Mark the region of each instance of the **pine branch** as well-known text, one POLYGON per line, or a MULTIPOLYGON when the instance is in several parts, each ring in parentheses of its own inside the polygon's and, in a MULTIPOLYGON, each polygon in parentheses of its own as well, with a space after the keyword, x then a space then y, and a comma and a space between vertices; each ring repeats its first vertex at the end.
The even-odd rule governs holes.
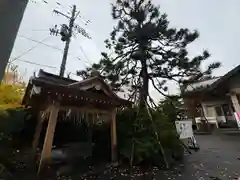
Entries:
POLYGON ((156 108, 158 107, 154 101, 149 94, 149 99, 155 109, 156 108))
POLYGON ((165 97, 171 97, 167 95, 160 91, 158 87, 157 89, 157 85, 156 87, 155 83, 153 79, 151 79, 152 84, 157 91, 165 97))

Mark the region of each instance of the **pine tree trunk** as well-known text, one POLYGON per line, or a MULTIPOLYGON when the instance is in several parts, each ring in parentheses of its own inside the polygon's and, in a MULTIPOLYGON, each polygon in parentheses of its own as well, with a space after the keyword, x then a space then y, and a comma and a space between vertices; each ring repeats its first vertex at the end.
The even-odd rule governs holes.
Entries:
POLYGON ((143 82, 141 89, 140 90, 140 108, 144 108, 146 104, 145 102, 147 102, 148 93, 149 85, 149 81, 147 68, 146 61, 142 60, 144 61, 141 61, 142 67, 140 76, 141 74, 143 82))

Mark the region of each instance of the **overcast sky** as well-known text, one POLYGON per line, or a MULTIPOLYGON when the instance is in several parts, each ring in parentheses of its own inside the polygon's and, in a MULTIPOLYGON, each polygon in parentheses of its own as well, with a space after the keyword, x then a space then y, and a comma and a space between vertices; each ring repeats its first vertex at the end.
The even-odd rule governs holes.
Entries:
MULTIPOLYGON (((47 4, 40 0, 35 0, 36 4, 30 1, 27 7, 14 47, 11 57, 13 59, 24 53, 34 46, 37 46, 13 63, 19 65, 20 70, 26 80, 32 75, 34 71, 38 71, 41 68, 47 71, 58 74, 60 67, 64 45, 59 36, 49 36, 49 28, 53 27, 55 24, 59 25, 67 22, 66 18, 52 13, 54 8, 60 10, 65 13, 69 12, 71 4, 76 4, 82 18, 78 18, 76 23, 86 28, 92 39, 90 40, 80 35, 75 36, 71 43, 67 63, 66 72, 76 73, 77 70, 83 69, 90 64, 94 62, 98 62, 100 58, 100 52, 105 50, 103 41, 107 38, 115 22, 111 18, 111 9, 110 4, 114 0, 47 0, 47 4), (24 36, 38 41, 42 41, 46 44, 56 47, 55 49, 41 44, 28 40, 24 36), (52 67, 42 67, 24 62, 22 61, 28 61, 52 67), (83 23, 87 20, 91 20, 90 24, 86 26, 83 23), (60 6, 55 2, 61 2, 60 6)), ((240 4, 239 0, 172 0, 154 0, 154 4, 160 4, 162 13, 167 13, 172 27, 196 29, 200 32, 200 38, 189 47, 189 51, 191 55, 196 55, 200 53, 205 49, 209 50, 211 56, 204 65, 214 61, 220 61, 223 66, 213 73, 217 76, 224 74, 239 64, 240 20, 239 22, 240 12, 239 10, 240 4)), ((171 84, 171 93, 177 89, 171 84)), ((75 79, 78 78, 72 74, 71 77, 75 79)), ((157 98, 157 93, 152 91, 157 98)))

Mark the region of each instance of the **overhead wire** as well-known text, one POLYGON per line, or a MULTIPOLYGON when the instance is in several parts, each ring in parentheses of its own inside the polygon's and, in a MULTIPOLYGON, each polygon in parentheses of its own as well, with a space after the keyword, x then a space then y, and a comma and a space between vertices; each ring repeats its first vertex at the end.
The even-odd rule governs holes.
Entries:
MULTIPOLYGON (((25 39, 29 40, 33 42, 35 42, 50 48, 60 51, 63 53, 64 53, 64 50, 58 47, 44 43, 42 42, 29 37, 19 34, 18 36, 25 39)), ((79 59, 79 57, 70 52, 71 53, 67 53, 77 59, 79 59)))
MULTIPOLYGON (((34 65, 47 68, 54 69, 58 69, 56 70, 60 69, 54 66, 47 65, 43 64, 41 64, 34 62, 23 59, 18 59, 15 61, 18 61, 26 63, 33 65, 34 65)), ((68 74, 74 74, 72 75, 79 76, 77 74, 67 70, 68 72, 68 74)))
POLYGON ((42 67, 44 67, 54 69, 60 69, 54 66, 47 65, 43 64, 41 64, 34 62, 22 59, 16 59, 16 61, 18 61, 30 64, 35 65, 42 67))
MULTIPOLYGON (((80 11, 78 11, 77 15, 74 17, 77 19, 79 19, 83 22, 85 26, 92 21, 88 20, 85 20, 81 14, 80 16, 80 11), (82 18, 79 18, 80 17, 82 18)), ((55 1, 55 4, 63 8, 66 8, 66 5, 64 5, 61 3, 57 1, 55 1)), ((41 0, 41 2, 45 4, 46 5, 50 6, 50 2, 49 4, 50 1, 46 0, 41 0)), ((89 60, 82 48, 81 49, 84 54, 85 58, 89 60)), ((68 8, 73 8, 72 6, 68 5, 68 8)), ((39 2, 34 1, 36 2, 33 3, 40 3, 40 0, 39 2)), ((35 30, 38 31, 42 31, 40 30, 35 30)))
POLYGON ((18 36, 25 39, 30 40, 30 41, 38 43, 48 47, 52 48, 56 50, 58 50, 62 52, 65 52, 63 50, 55 46, 47 44, 37 40, 27 37, 23 35, 19 34, 18 36))
MULTIPOLYGON (((54 66, 47 65, 41 64, 34 62, 22 59, 19 59, 24 55, 25 55, 38 46, 39 44, 44 45, 48 47, 52 48, 56 50, 58 50, 62 52, 64 52, 63 50, 57 47, 43 43, 43 42, 48 39, 47 38, 52 37, 50 36, 48 37, 41 41, 36 40, 25 36, 23 35, 18 35, 21 37, 34 42, 38 43, 38 44, 29 49, 20 55, 16 57, 15 57, 8 63, 12 63, 12 62, 17 60, 18 61, 24 62, 29 64, 36 65, 42 67, 50 68, 55 69, 60 69, 54 66)), ((72 74, 77 76, 77 74, 70 72, 72 74)), ((79 61, 80 58, 76 56, 75 59, 76 57, 79 61)), ((69 55, 73 55, 71 54, 69 53, 69 55)), ((86 53, 85 56, 87 57, 86 53)), ((87 63, 86 60, 85 63, 87 63)))
MULTIPOLYGON (((55 46, 47 44, 37 40, 31 38, 20 34, 20 35, 17 36, 24 38, 33 42, 35 42, 59 51, 64 52, 63 50, 55 46)), ((49 3, 51 2, 47 0, 46 0, 36 1, 31 0, 31 2, 35 3, 36 4, 43 4, 51 8, 51 10, 54 10, 54 2, 49 3)), ((83 60, 83 62, 84 62, 91 65, 93 64, 88 57, 81 46, 80 47, 80 48, 86 60, 83 60)), ((67 4, 68 8, 66 8, 66 6, 61 3, 57 1, 55 1, 55 7, 56 9, 58 5, 59 6, 64 9, 66 10, 67 9, 72 8, 72 6, 68 5, 67 4)), ((80 10, 77 17, 76 15, 76 18, 81 20, 85 25, 86 26, 90 21, 91 20, 86 20, 88 21, 81 19, 83 18, 80 14, 79 16, 80 10), (82 18, 77 18, 80 17, 82 18)), ((55 67, 50 66, 46 65, 43 65, 29 61, 24 60, 24 62, 31 64, 33 64, 46 67, 53 68, 57 68, 55 67)), ((34 31, 47 31, 47 29, 34 29, 36 30, 31 30, 34 31)), ((80 59, 77 55, 75 58, 80 59)), ((71 73, 72 74, 76 75, 77 74, 71 73)), ((69 55, 72 55, 70 52, 69 55)), ((20 58, 18 57, 17 57, 18 59, 20 58)), ((33 49, 35 48, 34 46, 33 49)), ((31 51, 30 49, 29 52, 31 51)), ((28 53, 27 51, 26 53, 28 53)), ((24 53, 23 55, 25 55, 24 53)), ((16 59, 15 57, 14 59, 16 59)))
POLYGON ((41 41, 38 41, 36 45, 32 47, 18 56, 11 59, 8 63, 11 64, 15 61, 19 61, 24 62, 26 63, 35 65, 43 67, 52 68, 57 69, 57 68, 53 66, 45 65, 34 62, 29 61, 22 59, 20 59, 21 57, 27 54, 37 47, 45 41, 51 37, 52 36, 49 36, 45 38, 41 41))
POLYGON ((49 29, 32 29, 34 30, 30 30, 33 31, 49 31, 49 29))
MULTIPOLYGON (((25 35, 17 35, 20 37, 31 41, 34 42, 38 43, 38 44, 29 49, 20 55, 12 59, 11 62, 12 62, 19 59, 20 58, 24 55, 25 55, 30 52, 34 49, 40 44, 51 48, 62 52, 62 53, 65 52, 61 49, 55 46, 50 45, 42 42, 44 42, 44 41, 51 37, 51 36, 48 37, 41 41, 36 40, 32 38, 24 36, 25 35)), ((79 60, 83 60, 83 62, 91 66, 93 65, 93 61, 90 60, 90 59, 85 52, 82 46, 80 44, 79 47, 86 60, 79 58, 81 57, 75 56, 75 58, 79 60)), ((20 61, 27 62, 25 63, 33 64, 44 67, 52 68, 57 69, 56 67, 46 65, 42 65, 37 63, 25 60, 18 60, 20 61)), ((72 55, 70 52, 69 55, 72 55)), ((77 74, 71 73, 75 75, 77 74)), ((87 66, 86 64, 85 66, 87 66)))
POLYGON ((62 8, 66 8, 67 10, 67 7, 65 6, 68 6, 68 8, 73 8, 69 5, 62 5, 63 4, 57 1, 53 2, 52 1, 52 0, 51 1, 43 0, 39 1, 33 0, 28 1, 31 2, 35 4, 41 4, 47 7, 53 8, 52 4, 53 6, 54 4, 61 7, 62 8))
POLYGON ((43 39, 43 40, 38 42, 38 44, 37 44, 26 51, 22 53, 16 57, 15 58, 11 59, 11 63, 12 62, 18 59, 27 54, 37 47, 37 46, 45 41, 51 37, 52 36, 49 36, 43 39))
MULTIPOLYGON (((34 62, 23 59, 17 59, 16 61, 24 62, 25 63, 38 66, 47 68, 59 70, 57 69, 60 69, 54 66, 47 65, 43 64, 41 64, 34 62)), ((79 76, 77 74, 67 70, 68 73, 66 74, 71 74, 77 76, 79 76)))
POLYGON ((87 61, 89 61, 86 63, 90 63, 88 64, 93 65, 93 63, 89 58, 85 52, 82 46, 80 44, 79 47, 87 61))

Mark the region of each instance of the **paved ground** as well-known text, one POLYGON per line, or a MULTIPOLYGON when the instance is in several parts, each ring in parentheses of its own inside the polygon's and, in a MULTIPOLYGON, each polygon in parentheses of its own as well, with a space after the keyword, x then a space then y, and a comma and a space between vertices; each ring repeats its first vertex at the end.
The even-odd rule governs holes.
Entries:
POLYGON ((187 155, 186 159, 186 163, 184 167, 176 168, 174 171, 161 173, 161 172, 157 173, 156 179, 165 179, 188 180, 200 180, 204 179, 227 180, 232 180, 237 179, 240 175, 240 134, 236 134, 228 135, 220 133, 213 135, 197 135, 197 141, 200 146, 200 150, 197 152, 195 152, 191 155, 187 155))

